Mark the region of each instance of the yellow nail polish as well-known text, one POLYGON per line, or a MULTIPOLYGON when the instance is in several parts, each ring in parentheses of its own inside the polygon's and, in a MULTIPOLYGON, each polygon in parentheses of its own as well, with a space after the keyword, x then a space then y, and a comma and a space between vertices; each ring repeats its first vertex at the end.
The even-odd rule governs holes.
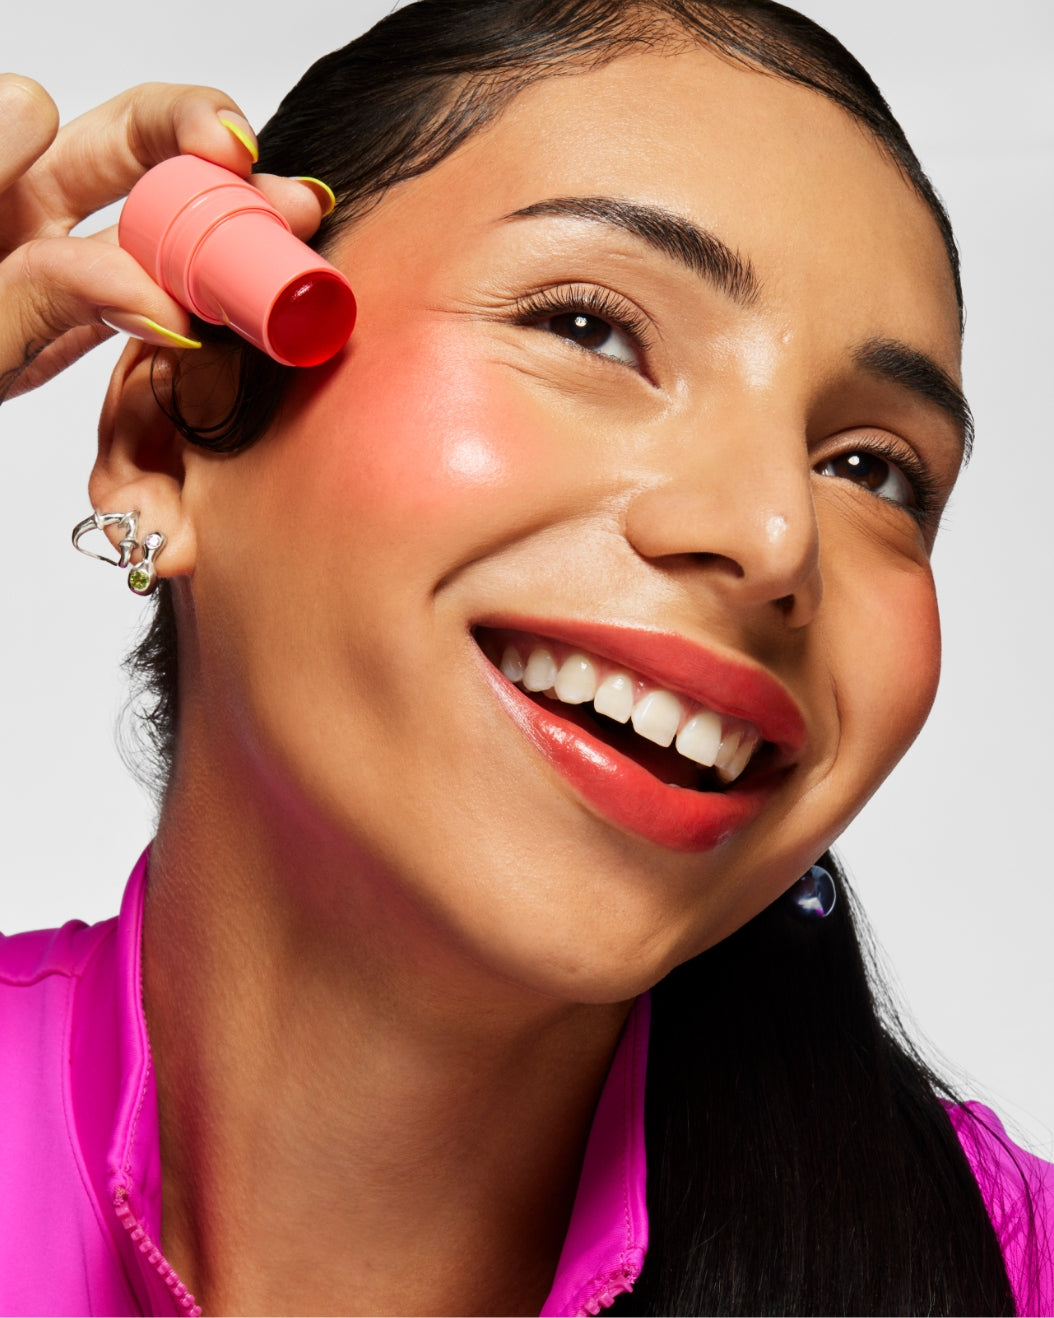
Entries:
POLYGON ((323 218, 329 215, 336 207, 336 196, 332 189, 321 180, 310 176, 293 176, 299 181, 321 192, 320 200, 323 206, 322 213, 323 218))
POLYGON ((148 318, 144 318, 144 324, 149 330, 158 335, 172 345, 187 349, 196 349, 202 347, 201 341, 190 338, 160 325, 148 318))
POLYGON ((202 346, 201 342, 178 333, 161 325, 147 317, 113 308, 103 308, 100 313, 100 319, 111 328, 157 346, 169 346, 187 349, 196 349, 202 346))
POLYGON ((222 124, 248 152, 254 164, 258 161, 259 157, 258 147, 250 132, 230 118, 219 114, 218 119, 222 124))

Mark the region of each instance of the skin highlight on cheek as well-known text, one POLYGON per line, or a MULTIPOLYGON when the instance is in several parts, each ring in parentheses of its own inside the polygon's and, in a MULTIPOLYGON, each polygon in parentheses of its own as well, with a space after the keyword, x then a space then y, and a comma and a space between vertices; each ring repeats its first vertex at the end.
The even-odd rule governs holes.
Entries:
POLYGON ((339 436, 328 457, 328 476, 334 483, 334 494, 367 516, 373 497, 389 506, 395 499, 408 519, 420 518, 425 525, 515 480, 517 464, 529 449, 529 439, 505 399, 497 396, 478 363, 457 353, 457 345, 438 334, 409 360, 402 346, 394 363, 383 361, 384 343, 370 343, 368 359, 330 381, 310 405, 321 434, 339 436))

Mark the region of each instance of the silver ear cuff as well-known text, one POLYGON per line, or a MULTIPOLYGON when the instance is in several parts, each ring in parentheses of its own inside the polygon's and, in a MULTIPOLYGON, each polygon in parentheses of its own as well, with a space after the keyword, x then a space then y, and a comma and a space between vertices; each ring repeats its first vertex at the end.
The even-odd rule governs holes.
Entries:
POLYGON ((128 571, 126 579, 129 589, 135 594, 142 596, 151 594, 156 587, 158 579, 155 561, 167 542, 163 533, 156 531, 149 533, 140 544, 138 537, 139 509, 121 513, 104 513, 96 510, 75 526, 72 533, 73 547, 87 556, 128 571), (118 554, 117 558, 83 547, 80 542, 87 533, 116 525, 124 529, 124 535, 117 545, 118 554), (137 549, 141 551, 140 562, 132 564, 132 556, 137 549))

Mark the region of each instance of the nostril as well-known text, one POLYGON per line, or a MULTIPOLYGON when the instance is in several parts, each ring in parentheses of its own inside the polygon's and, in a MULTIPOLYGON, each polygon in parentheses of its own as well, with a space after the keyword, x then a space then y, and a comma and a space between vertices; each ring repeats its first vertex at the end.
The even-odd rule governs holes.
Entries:
POLYGON ((735 559, 719 553, 711 552, 696 552, 687 556, 694 565, 705 566, 716 565, 721 567, 734 578, 742 578, 745 574, 744 568, 735 559))

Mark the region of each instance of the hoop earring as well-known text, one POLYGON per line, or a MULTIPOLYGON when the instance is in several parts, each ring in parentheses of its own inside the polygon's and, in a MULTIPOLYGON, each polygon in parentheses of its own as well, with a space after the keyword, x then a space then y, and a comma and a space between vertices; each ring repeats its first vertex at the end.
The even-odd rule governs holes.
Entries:
POLYGON ((800 918, 811 921, 821 920, 830 915, 837 902, 837 889, 830 871, 815 863, 784 895, 784 899, 791 913, 800 918))
POLYGON ((120 513, 104 513, 97 510, 77 524, 72 530, 72 545, 82 554, 121 569, 128 569, 126 580, 129 588, 134 594, 142 596, 151 594, 156 588, 158 579, 155 561, 167 542, 163 533, 155 531, 147 535, 141 545, 137 538, 140 513, 138 509, 120 513), (126 532, 118 544, 118 557, 114 558, 83 547, 80 542, 91 530, 103 531, 106 526, 118 525, 126 532), (132 555, 138 548, 142 551, 141 561, 133 566, 131 562, 132 555))

